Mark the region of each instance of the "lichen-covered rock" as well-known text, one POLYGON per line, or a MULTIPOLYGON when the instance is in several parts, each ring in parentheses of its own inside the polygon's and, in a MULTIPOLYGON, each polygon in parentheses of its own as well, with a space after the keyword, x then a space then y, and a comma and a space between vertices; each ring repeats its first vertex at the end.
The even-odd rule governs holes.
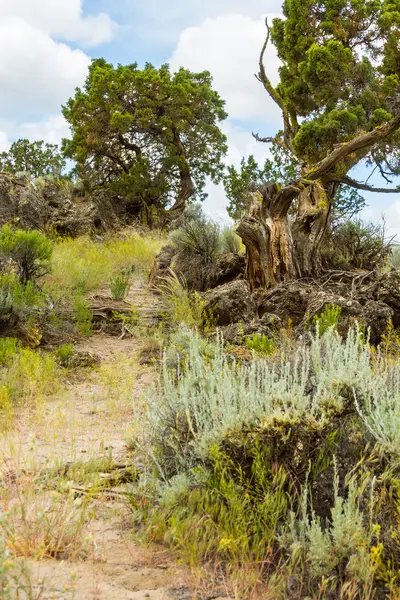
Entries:
POLYGON ((400 270, 393 270, 382 275, 375 283, 375 285, 371 286, 373 298, 387 305, 393 310, 393 322, 396 327, 400 327, 400 270))
POLYGON ((43 230, 50 217, 51 210, 48 204, 41 194, 30 184, 28 178, 24 176, 16 176, 6 173, 0 173, 0 226, 6 223, 12 223, 24 228, 38 229, 43 230))
POLYGON ((243 280, 237 280, 217 287, 210 292, 206 300, 206 310, 211 310, 216 320, 216 324, 221 326, 233 323, 252 321, 256 314, 256 307, 251 294, 247 282, 243 280))
POLYGON ((211 283, 211 287, 215 287, 222 285, 242 276, 245 268, 245 256, 233 253, 226 253, 217 257, 215 273, 213 280, 211 283))
POLYGON ((0 226, 6 223, 13 223, 20 227, 40 230, 46 232, 50 231, 73 237, 96 231, 103 232, 122 225, 126 218, 122 199, 113 198, 104 192, 98 191, 88 196, 83 195, 79 196, 73 185, 52 181, 46 181, 39 186, 35 187, 26 176, 6 173, 0 173, 0 226))
POLYGON ((339 333, 343 335, 347 334, 349 328, 359 325, 368 329, 371 343, 375 344, 380 342, 382 335, 385 331, 388 320, 392 319, 394 313, 393 309, 381 301, 367 300, 364 305, 361 302, 363 297, 359 296, 359 300, 338 295, 332 292, 315 291, 310 296, 304 319, 300 326, 300 329, 307 329, 315 316, 319 315, 323 312, 330 306, 334 305, 340 308, 340 316, 337 328, 339 333))
POLYGON ((244 343, 247 338, 255 334, 265 335, 272 338, 277 334, 282 324, 281 320, 277 315, 271 314, 265 314, 261 319, 257 317, 248 322, 231 323, 231 324, 218 327, 225 341, 231 344, 236 344, 240 345, 244 343))
POLYGON ((174 271, 185 280, 189 288, 200 292, 209 290, 234 280, 243 276, 245 265, 245 260, 244 256, 233 253, 225 253, 216 256, 214 260, 206 262, 202 256, 184 252, 180 252, 175 255, 171 264, 174 271))
POLYGON ((370 341, 372 344, 376 344, 380 342, 383 334, 384 334, 387 327, 387 323, 393 319, 394 315, 394 310, 388 305, 381 301, 373 301, 369 300, 363 307, 361 316, 363 323, 365 323, 369 329, 370 341))
POLYGON ((310 294, 312 290, 300 282, 296 281, 292 281, 272 289, 261 291, 255 294, 255 301, 258 307, 258 313, 260 317, 266 314, 273 314, 277 316, 281 319, 286 322, 290 319, 294 325, 298 325, 303 319, 306 312, 310 294))

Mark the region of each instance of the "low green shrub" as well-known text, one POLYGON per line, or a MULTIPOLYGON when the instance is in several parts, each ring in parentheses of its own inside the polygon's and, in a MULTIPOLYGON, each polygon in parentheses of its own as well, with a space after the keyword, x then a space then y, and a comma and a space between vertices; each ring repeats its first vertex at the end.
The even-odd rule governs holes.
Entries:
POLYGON ((223 252, 229 252, 235 254, 243 254, 244 247, 240 238, 236 232, 233 227, 224 227, 221 232, 221 247, 223 252))
POLYGON ((11 269, 15 268, 17 275, 22 283, 33 282, 47 274, 50 268, 50 261, 53 249, 53 244, 44 234, 39 231, 33 230, 13 229, 10 225, 4 225, 0 230, 0 260, 4 268, 11 269))
POLYGON ((188 208, 173 224, 175 228, 170 234, 170 241, 177 251, 173 268, 184 276, 190 289, 205 291, 214 285, 218 278, 219 271, 218 264, 218 258, 221 254, 229 252, 236 254, 243 254, 242 244, 239 237, 232 228, 221 229, 218 223, 213 222, 203 212, 200 206, 196 205, 188 208))
POLYGON ((159 287, 165 306, 166 304, 168 318, 171 324, 177 326, 184 325, 190 328, 209 329, 213 326, 213 317, 210 311, 206 309, 206 301, 197 291, 191 292, 187 287, 186 282, 181 279, 171 270, 169 275, 159 287))
POLYGON ((110 287, 111 295, 113 300, 121 300, 125 297, 129 290, 130 284, 130 274, 122 272, 113 277, 110 283, 110 287))
MULTIPOLYGON (((38 596, 32 585, 29 568, 25 560, 12 557, 5 540, 0 534, 0 596, 2 600, 17 600, 21 598, 28 600, 38 600, 38 596)), ((2 527, 2 522, 7 518, 3 515, 0 515, 0 530, 2 527)))
POLYGON ((76 355, 76 350, 74 344, 63 344, 56 349, 55 355, 61 366, 68 367, 76 355))
POLYGON ((390 252, 388 256, 388 263, 392 268, 396 269, 400 269, 400 246, 396 245, 392 245, 390 249, 390 252))
POLYGON ((88 336, 92 333, 93 315, 90 309, 89 304, 84 295, 78 291, 74 296, 72 304, 74 315, 75 325, 78 331, 81 335, 88 336))
POLYGON ((19 340, 12 338, 0 338, 0 366, 4 366, 8 364, 17 353, 21 347, 19 340))
POLYGON ((329 329, 332 328, 336 329, 339 323, 340 318, 342 310, 342 308, 336 305, 332 305, 328 304, 320 314, 314 316, 313 320, 313 324, 316 330, 322 335, 329 329))
POLYGON ((15 274, 4 273, 0 275, 0 331, 3 335, 16 334, 23 336, 29 341, 36 344, 40 339, 39 325, 43 319, 43 314, 46 304, 46 297, 44 293, 37 289, 33 282, 22 283, 15 274))
POLYGON ((359 220, 350 220, 339 223, 333 230, 323 253, 327 266, 337 268, 354 268, 372 270, 383 266, 390 254, 391 248, 391 241, 386 238, 385 226, 380 224, 366 222, 359 220))
POLYGON ((276 346, 274 340, 263 334, 254 333, 253 336, 246 338, 246 345, 249 350, 253 351, 258 354, 264 355, 268 355, 272 354, 275 350, 276 346))

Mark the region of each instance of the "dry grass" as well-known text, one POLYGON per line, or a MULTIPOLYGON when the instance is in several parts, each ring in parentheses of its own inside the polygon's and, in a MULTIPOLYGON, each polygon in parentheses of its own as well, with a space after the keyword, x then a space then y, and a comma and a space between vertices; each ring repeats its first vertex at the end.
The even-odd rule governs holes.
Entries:
POLYGON ((47 285, 60 294, 66 290, 74 290, 86 294, 110 283, 111 279, 125 269, 131 270, 141 275, 146 274, 150 269, 156 255, 164 242, 160 236, 153 234, 140 235, 135 232, 129 232, 122 236, 114 237, 101 243, 86 237, 64 240, 55 245, 52 260, 52 274, 47 281, 47 285))

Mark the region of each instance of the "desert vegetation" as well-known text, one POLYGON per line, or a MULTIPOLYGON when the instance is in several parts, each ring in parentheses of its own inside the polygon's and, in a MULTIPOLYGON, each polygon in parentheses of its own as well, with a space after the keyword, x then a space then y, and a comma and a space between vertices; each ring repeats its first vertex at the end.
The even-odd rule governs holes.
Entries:
POLYGON ((400 11, 396 1, 353 2, 284 0, 283 16, 266 23, 266 38, 259 59, 257 79, 282 113, 282 127, 271 137, 253 136, 271 147, 268 159, 260 166, 252 156, 243 158, 240 167, 226 166, 225 102, 214 88, 211 74, 148 64, 113 65, 100 58, 92 61, 85 84, 62 107, 71 132, 60 146, 17 139, 0 157, 0 594, 4 599, 77 598, 217 598, 241 600, 396 600, 400 595, 400 261, 396 240, 387 235, 385 223, 363 221, 364 192, 398 194, 400 109, 398 28, 400 11), (209 181, 224 184, 230 222, 216 223, 201 206, 209 181), (280 63, 278 83, 273 87, 265 58, 268 45, 274 44, 280 63), (362 183, 351 170, 369 171, 362 183))

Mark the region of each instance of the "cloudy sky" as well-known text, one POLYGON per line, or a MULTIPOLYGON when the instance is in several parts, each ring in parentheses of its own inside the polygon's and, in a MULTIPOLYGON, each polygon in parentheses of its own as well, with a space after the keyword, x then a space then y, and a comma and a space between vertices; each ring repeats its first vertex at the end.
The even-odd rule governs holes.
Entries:
MULTIPOLYGON (((255 143, 250 131, 256 131, 263 135, 272 135, 280 126, 280 113, 255 78, 259 51, 265 35, 264 19, 279 14, 281 0, 106 0, 0 0, 0 150, 7 149, 10 142, 21 137, 57 142, 68 135, 68 128, 60 113, 60 106, 73 94, 75 87, 83 85, 91 58, 102 57, 114 63, 151 62, 157 66, 168 61, 174 69, 183 66, 196 71, 207 69, 213 74, 215 87, 225 99, 230 117, 224 126, 229 142, 228 164, 238 164, 243 155, 254 154, 261 162, 267 155, 266 145, 255 143)), ((368 195, 369 206, 363 216, 377 220, 384 214, 391 231, 400 234, 400 196, 380 196, 368 195)), ((221 188, 209 186, 209 197, 205 204, 207 212, 224 219, 226 202, 221 188)), ((276 80, 278 62, 271 47, 266 56, 269 71, 276 80)))

